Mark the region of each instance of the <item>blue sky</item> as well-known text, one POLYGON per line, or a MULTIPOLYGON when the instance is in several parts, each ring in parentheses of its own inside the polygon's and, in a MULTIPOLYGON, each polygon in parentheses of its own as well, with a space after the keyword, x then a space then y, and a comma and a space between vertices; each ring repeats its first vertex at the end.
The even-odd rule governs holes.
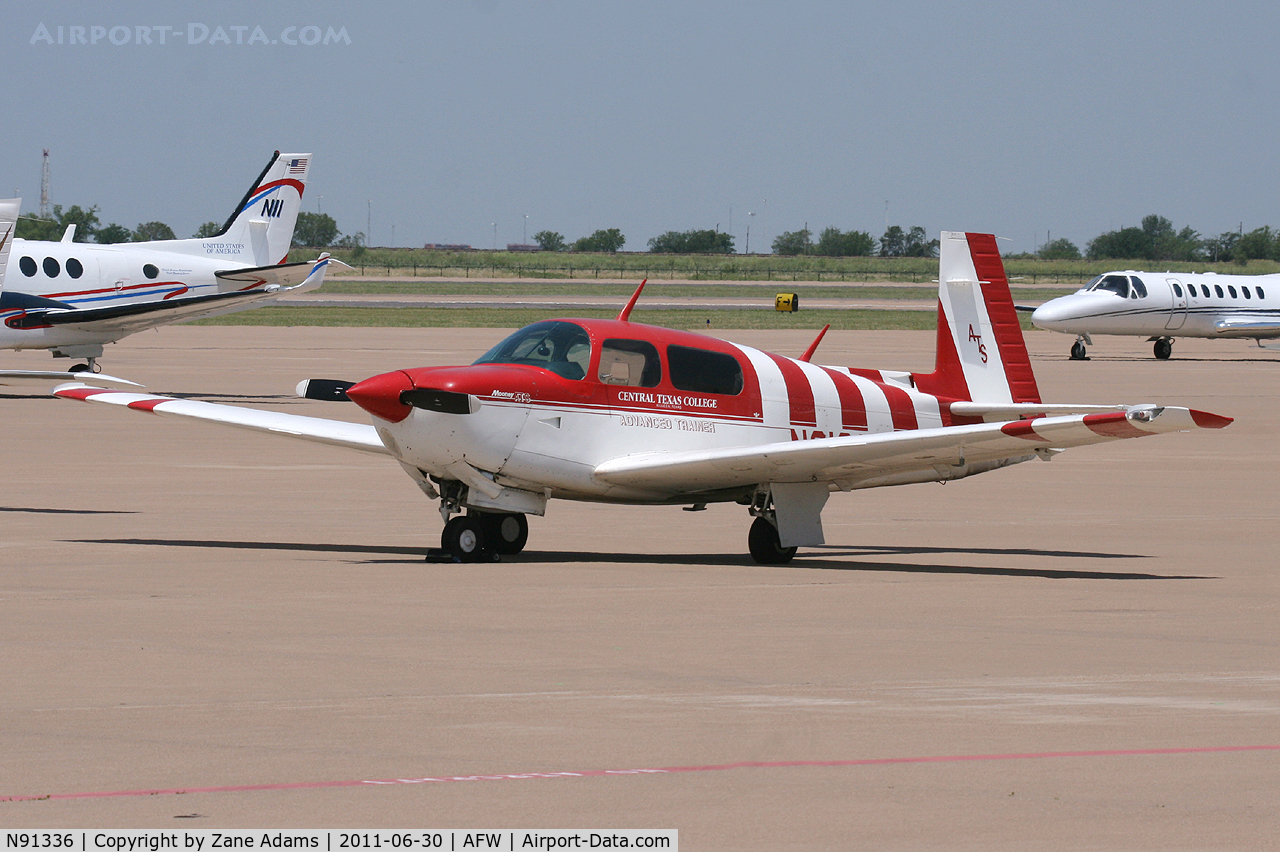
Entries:
POLYGON ((1008 251, 1032 251, 1050 235, 1078 243, 1155 213, 1207 235, 1280 223, 1275 197, 1280 5, 1262 3, 922 2, 531 2, 473 0, 395 4, 306 3, 50 2, 7 6, 0 44, 13 105, 0 135, 0 196, 18 190, 27 212, 38 206, 41 149, 51 149, 53 203, 99 205, 103 222, 164 221, 185 237, 206 220, 224 220, 274 149, 315 153, 304 209, 333 215, 345 234, 371 228, 372 243, 409 246, 431 241, 493 246, 547 229, 573 240, 598 228, 619 227, 634 251, 663 231, 718 227, 759 252, 781 231, 832 226, 880 235, 888 224, 997 233, 1008 251), (103 28, 97 44, 70 44, 72 27, 103 28), (138 27, 150 27, 151 44, 139 43, 138 27))

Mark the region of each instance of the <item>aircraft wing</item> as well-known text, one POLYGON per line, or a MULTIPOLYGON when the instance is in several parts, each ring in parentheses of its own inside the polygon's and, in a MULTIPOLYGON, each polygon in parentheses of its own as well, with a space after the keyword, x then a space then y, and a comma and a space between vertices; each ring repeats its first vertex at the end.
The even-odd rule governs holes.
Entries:
POLYGON ((1197 428, 1224 428, 1232 419, 1187 408, 1135 406, 1124 411, 1041 417, 1031 419, 787 442, 715 450, 642 453, 613 459, 598 466, 594 472, 597 479, 615 484, 675 493, 708 491, 771 482, 830 482, 849 489, 911 480, 912 474, 923 474, 918 481, 959 478, 969 466, 985 465, 984 469, 1071 447, 1197 428))
POLYGON ((261 432, 273 433, 318 443, 375 453, 390 455, 371 424, 362 424, 221 404, 127 391, 107 390, 76 382, 54 387, 53 395, 58 398, 120 406, 137 411, 216 423, 261 432))
POLYGON ((155 326, 219 315, 249 308, 258 303, 295 290, 312 290, 321 286, 329 263, 338 263, 325 254, 316 260, 270 267, 240 269, 215 273, 221 281, 245 285, 235 290, 185 298, 163 299, 153 301, 96 308, 59 307, 49 299, 50 305, 32 305, 20 321, 28 325, 52 325, 76 330, 98 332, 105 331, 131 333, 155 326))

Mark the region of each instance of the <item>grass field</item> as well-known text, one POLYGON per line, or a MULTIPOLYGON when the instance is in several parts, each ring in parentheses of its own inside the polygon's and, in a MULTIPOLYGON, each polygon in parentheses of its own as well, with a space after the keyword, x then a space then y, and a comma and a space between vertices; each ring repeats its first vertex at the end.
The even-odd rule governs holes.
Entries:
MULTIPOLYGON (((437 327, 518 328, 540 320, 554 318, 557 312, 519 309, 371 308, 270 306, 194 322, 199 325, 404 327, 437 327)), ((631 317, 636 322, 686 330, 745 329, 818 329, 827 324, 839 330, 928 330, 936 327, 936 313, 931 310, 818 310, 789 313, 758 309, 754 310, 702 312, 691 310, 637 310, 631 317)), ((586 318, 612 318, 618 314, 613 310, 579 310, 559 315, 586 318)), ((1026 313, 1020 315, 1024 329, 1030 328, 1026 313)))

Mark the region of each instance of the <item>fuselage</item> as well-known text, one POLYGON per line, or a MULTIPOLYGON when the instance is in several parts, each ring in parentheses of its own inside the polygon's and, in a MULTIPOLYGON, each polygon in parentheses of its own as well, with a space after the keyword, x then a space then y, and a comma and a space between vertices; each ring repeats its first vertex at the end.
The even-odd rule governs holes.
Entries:
POLYGON ((127 333, 27 323, 22 318, 32 308, 67 307, 80 309, 121 306, 208 295, 246 286, 241 282, 221 282, 213 273, 248 265, 244 246, 217 240, 188 240, 133 244, 101 245, 85 243, 15 240, 0 294, 0 348, 37 349, 112 342, 127 333))
POLYGON ((1255 276, 1124 271, 1099 275, 1078 292, 1048 301, 1033 312, 1032 323, 1044 329, 1080 335, 1106 334, 1169 337, 1240 338, 1265 339, 1280 337, 1280 275, 1255 276))
MULTIPOLYGON (((625 321, 551 320, 522 329, 470 366, 408 369, 374 377, 349 389, 349 397, 371 413, 380 438, 402 463, 435 479, 469 482, 476 493, 477 475, 501 486, 550 497, 631 502, 742 500, 740 492, 700 495, 633 488, 597 481, 592 474, 599 463, 638 453, 661 451, 702 451, 876 432, 917 429, 971 421, 951 417, 946 401, 917 389, 914 374, 821 366, 709 337, 625 321)), ((859 487, 860 471, 850 470, 851 487, 859 487)))

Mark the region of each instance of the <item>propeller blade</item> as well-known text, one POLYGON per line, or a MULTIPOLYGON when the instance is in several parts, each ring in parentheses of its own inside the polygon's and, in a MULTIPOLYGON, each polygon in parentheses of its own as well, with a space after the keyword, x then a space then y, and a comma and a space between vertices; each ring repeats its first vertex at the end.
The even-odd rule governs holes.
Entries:
POLYGON ((356 384, 355 382, 327 379, 309 379, 301 381, 296 389, 297 396, 307 399, 329 401, 350 401, 347 395, 347 390, 356 384))

